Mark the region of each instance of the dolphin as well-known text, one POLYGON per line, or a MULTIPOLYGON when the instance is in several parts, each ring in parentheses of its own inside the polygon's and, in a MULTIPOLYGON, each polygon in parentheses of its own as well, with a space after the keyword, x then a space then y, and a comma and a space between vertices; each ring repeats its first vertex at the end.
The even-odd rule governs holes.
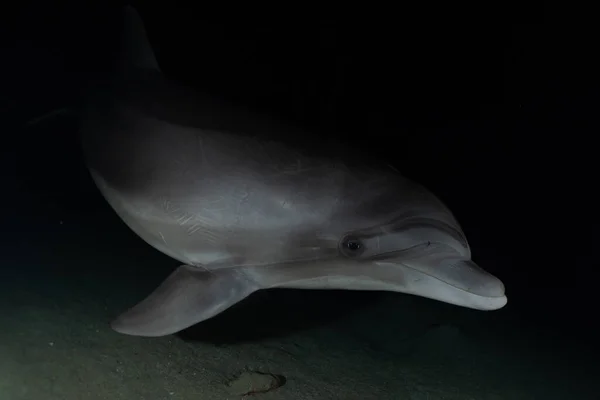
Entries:
POLYGON ((465 234, 449 209, 430 191, 405 177, 388 165, 334 143, 315 144, 304 131, 201 94, 162 75, 139 13, 129 5, 124 12, 126 29, 122 58, 111 79, 90 97, 81 116, 80 131, 85 162, 99 191, 127 226, 152 247, 182 263, 153 293, 111 322, 112 329, 123 334, 152 337, 172 334, 219 314, 256 291, 271 288, 324 289, 401 292, 479 310, 500 310, 507 302, 503 282, 474 264, 465 234))

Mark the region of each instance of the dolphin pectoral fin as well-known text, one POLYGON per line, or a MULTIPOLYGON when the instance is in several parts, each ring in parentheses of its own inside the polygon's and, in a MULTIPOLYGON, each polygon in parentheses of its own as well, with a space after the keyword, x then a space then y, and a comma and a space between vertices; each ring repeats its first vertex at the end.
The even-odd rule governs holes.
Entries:
POLYGON ((111 328, 120 333, 138 336, 156 337, 172 334, 216 315, 242 300, 253 292, 259 289, 258 285, 236 268, 227 268, 210 271, 187 265, 182 265, 169 276, 158 288, 145 299, 121 315, 111 323, 111 328))

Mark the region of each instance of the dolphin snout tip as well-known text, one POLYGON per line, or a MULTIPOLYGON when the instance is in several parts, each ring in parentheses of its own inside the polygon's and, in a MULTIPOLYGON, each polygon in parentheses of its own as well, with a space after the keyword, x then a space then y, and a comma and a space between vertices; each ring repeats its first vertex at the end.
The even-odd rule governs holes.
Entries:
POLYGON ((481 302, 479 308, 483 310, 489 310, 491 311, 501 309, 506 305, 508 300, 505 291, 504 283, 500 279, 495 277, 496 276, 489 275, 484 283, 478 288, 477 295, 485 298, 485 301, 481 302))
POLYGON ((487 310, 491 311, 500 309, 507 305, 508 299, 505 293, 505 287, 502 281, 496 277, 492 277, 483 288, 480 288, 479 294, 484 296, 485 300, 480 303, 480 310, 487 310))
POLYGON ((505 287, 503 282, 499 278, 490 275, 487 281, 482 289, 489 297, 505 297, 505 287))

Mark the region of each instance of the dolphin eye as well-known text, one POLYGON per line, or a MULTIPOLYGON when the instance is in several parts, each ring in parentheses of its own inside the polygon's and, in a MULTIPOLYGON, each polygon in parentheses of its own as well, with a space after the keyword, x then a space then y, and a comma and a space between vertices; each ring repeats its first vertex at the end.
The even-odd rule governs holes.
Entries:
POLYGON ((362 246, 361 243, 355 240, 351 240, 346 243, 346 247, 351 251, 356 251, 360 250, 362 246))
POLYGON ((349 257, 354 257, 358 256, 364 252, 365 248, 362 242, 358 239, 354 237, 347 237, 342 240, 340 248, 343 254, 349 257))

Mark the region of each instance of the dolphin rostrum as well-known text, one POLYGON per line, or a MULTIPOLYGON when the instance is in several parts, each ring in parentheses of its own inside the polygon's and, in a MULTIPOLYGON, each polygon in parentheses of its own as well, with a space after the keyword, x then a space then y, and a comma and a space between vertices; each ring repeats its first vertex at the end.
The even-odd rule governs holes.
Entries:
POLYGON ((139 15, 129 6, 125 12, 127 39, 123 62, 111 84, 103 86, 87 105, 80 122, 85 160, 95 183, 112 208, 133 231, 154 248, 183 263, 151 295, 112 322, 112 328, 121 333, 142 336, 170 335, 218 314, 260 289, 277 288, 367 290, 402 292, 480 310, 499 310, 507 303, 502 282, 477 266, 471 259, 471 251, 461 227, 446 206, 429 191, 403 177, 389 166, 372 164, 341 149, 339 144, 318 146, 303 142, 304 133, 207 98, 162 76, 139 15))

